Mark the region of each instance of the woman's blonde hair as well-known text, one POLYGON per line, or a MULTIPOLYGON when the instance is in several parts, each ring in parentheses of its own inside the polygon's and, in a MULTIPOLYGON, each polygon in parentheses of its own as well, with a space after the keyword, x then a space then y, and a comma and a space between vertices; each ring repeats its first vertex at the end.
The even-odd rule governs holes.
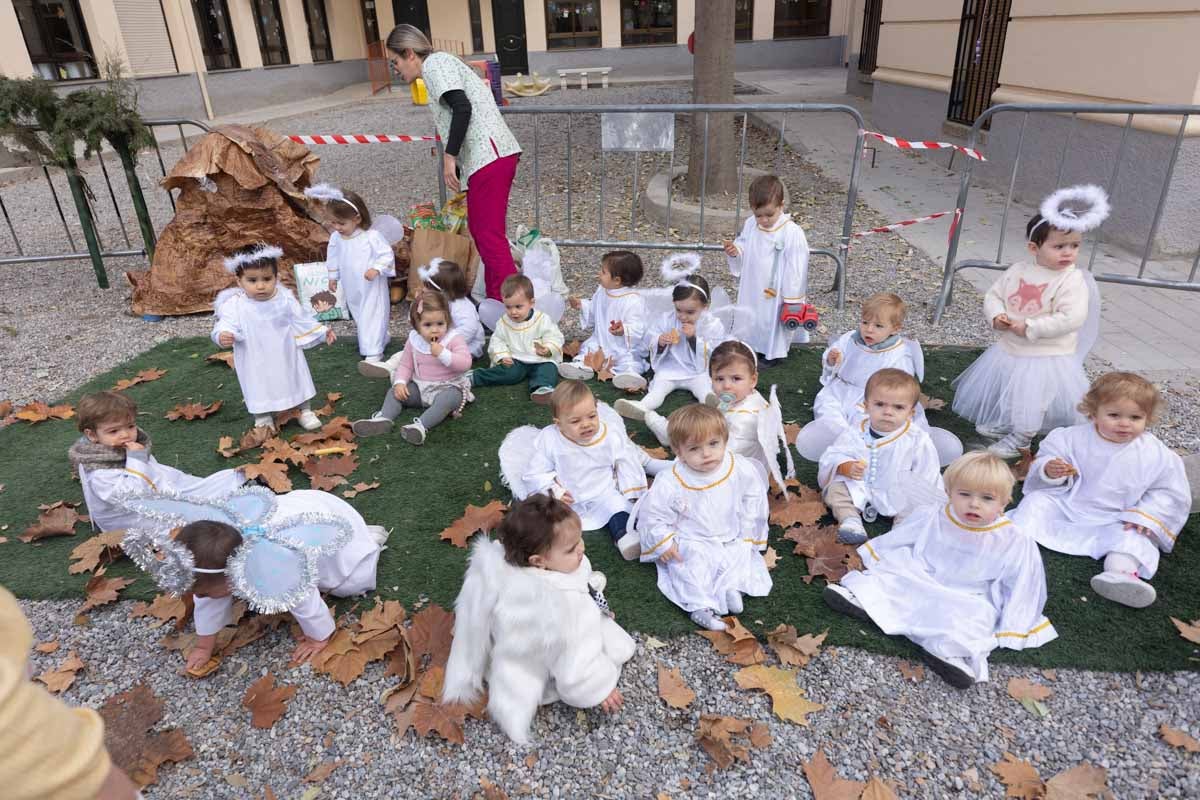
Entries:
POLYGON ((953 461, 945 471, 943 478, 947 493, 952 492, 958 487, 988 492, 1003 498, 1006 505, 1011 499, 1013 486, 1015 481, 1012 471, 1006 462, 997 456, 985 450, 980 450, 967 453, 953 461))
POLYGON ((386 39, 386 48, 403 58, 408 50, 423 59, 434 53, 434 48, 430 40, 420 29, 408 24, 400 24, 393 28, 386 39))
POLYGON ((1089 417, 1093 417, 1098 413, 1100 405, 1122 399, 1132 400, 1147 417, 1147 424, 1156 422, 1163 401, 1157 387, 1143 377, 1131 372, 1110 372, 1101 376, 1094 381, 1078 406, 1079 411, 1089 417))

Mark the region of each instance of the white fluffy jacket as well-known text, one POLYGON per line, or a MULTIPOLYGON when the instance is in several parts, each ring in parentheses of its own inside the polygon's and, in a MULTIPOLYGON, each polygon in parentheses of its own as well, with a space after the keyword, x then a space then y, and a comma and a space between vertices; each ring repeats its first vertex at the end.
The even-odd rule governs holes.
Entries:
POLYGON ((505 733, 518 744, 528 743, 530 723, 539 705, 561 700, 574 707, 587 708, 600 704, 618 684, 622 665, 634 655, 635 642, 614 620, 603 614, 588 592, 588 580, 593 574, 586 556, 577 570, 569 574, 507 564, 501 542, 480 538, 473 547, 465 580, 455 604, 456 616, 453 643, 445 675, 442 703, 470 703, 477 700, 485 679, 488 685, 488 712, 505 733))

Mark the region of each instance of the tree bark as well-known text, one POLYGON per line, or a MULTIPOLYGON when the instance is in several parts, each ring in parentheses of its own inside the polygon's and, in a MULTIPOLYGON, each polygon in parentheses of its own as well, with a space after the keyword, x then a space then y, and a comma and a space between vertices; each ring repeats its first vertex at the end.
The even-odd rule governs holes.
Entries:
MULTIPOLYGON (((696 3, 695 24, 693 103, 734 103, 735 0, 705 0, 696 3)), ((702 179, 705 166, 705 113, 693 114, 691 130, 691 143, 687 177, 687 192, 693 196, 700 196, 702 189, 706 195, 729 194, 737 192, 737 170, 738 154, 734 145, 734 114, 708 114, 707 180, 702 179)))

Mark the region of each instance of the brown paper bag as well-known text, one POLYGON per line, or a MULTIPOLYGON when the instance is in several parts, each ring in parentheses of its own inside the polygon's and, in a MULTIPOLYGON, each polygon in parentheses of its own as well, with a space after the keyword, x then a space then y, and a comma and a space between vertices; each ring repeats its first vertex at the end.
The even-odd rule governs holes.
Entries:
POLYGON ((421 287, 421 280, 417 270, 427 265, 433 258, 438 257, 458 263, 464 270, 468 287, 473 286, 479 263, 479 257, 473 241, 469 236, 425 228, 417 228, 413 231, 408 274, 409 297, 416 297, 421 287))

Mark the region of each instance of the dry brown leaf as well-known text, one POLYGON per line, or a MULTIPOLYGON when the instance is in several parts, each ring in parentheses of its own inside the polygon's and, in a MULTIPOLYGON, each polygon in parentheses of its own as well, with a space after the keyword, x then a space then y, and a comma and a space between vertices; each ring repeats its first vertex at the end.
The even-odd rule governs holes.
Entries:
POLYGON ((604 368, 608 360, 604 352, 603 348, 597 348, 583 357, 583 364, 598 374, 604 368))
POLYGON ((1003 760, 992 765, 990 769, 1000 780, 1005 785, 1006 791, 1005 797, 1023 800, 1039 800, 1045 797, 1046 788, 1037 771, 1030 762, 1018 759, 1010 753, 1005 752, 1003 756, 1003 760))
POLYGON ((230 458, 240 452, 240 448, 234 447, 232 437, 228 436, 220 436, 215 450, 225 458, 230 458))
POLYGON ((339 392, 326 393, 326 404, 322 407, 313 411, 317 416, 322 417, 330 415, 334 413, 334 408, 336 404, 345 394, 339 392))
POLYGON ((438 701, 441 696, 445 675, 445 669, 441 666, 432 666, 422 675, 418 685, 418 694, 432 701, 438 701))
POLYGON ((572 359, 577 356, 582 346, 582 341, 575 339, 564 344, 562 348, 562 354, 564 359, 570 358, 572 359))
POLYGON ((423 609, 412 617, 412 625, 409 631, 409 640, 414 656, 419 663, 425 656, 429 656, 431 666, 444 666, 448 659, 453 636, 454 614, 447 611, 436 603, 423 609))
POLYGON ((913 664, 905 660, 901 660, 898 664, 899 670, 906 681, 910 681, 914 683, 919 683, 923 681, 925 676, 925 670, 923 665, 917 664, 913 664))
POLYGON ((104 722, 105 745, 114 763, 126 771, 132 780, 142 787, 156 782, 158 769, 164 762, 178 762, 194 757, 194 752, 185 735, 177 728, 151 734, 150 730, 163 718, 163 703, 147 685, 139 683, 128 691, 108 698, 98 711, 104 722))
POLYGON ((1107 783, 1107 773, 1105 769, 1083 762, 1050 778, 1046 783, 1046 800, 1095 800, 1102 797, 1109 797, 1107 783))
POLYGON ((759 664, 741 669, 734 673, 735 682, 743 689, 758 689, 768 693, 772 700, 772 711, 782 719, 802 725, 808 725, 807 715, 824 709, 823 705, 807 700, 805 691, 797 684, 797 670, 792 668, 780 668, 759 664))
POLYGON ((58 501, 51 504, 43 504, 38 506, 40 513, 36 522, 28 527, 19 538, 23 542, 28 543, 45 538, 60 536, 71 536, 75 534, 75 526, 79 523, 88 521, 88 516, 79 514, 76 510, 80 504, 63 501, 58 501))
POLYGON ((864 788, 864 783, 856 781, 851 781, 840 778, 819 747, 812 759, 802 763, 805 776, 812 790, 815 800, 858 800, 864 788))
POLYGON ((271 460, 264 460, 259 462, 243 465, 241 469, 246 479, 251 480, 262 478, 273 492, 280 493, 290 492, 292 488, 292 482, 289 477, 287 464, 271 460))
POLYGON ((323 443, 326 447, 330 444, 327 440, 340 440, 346 442, 352 441, 354 437, 349 418, 345 416, 339 416, 333 418, 324 424, 320 430, 297 435, 291 440, 296 446, 323 443))
POLYGON ((822 527, 810 526, 793 527, 784 532, 784 538, 796 543, 793 553, 806 557, 808 574, 802 579, 809 584, 816 577, 821 576, 832 582, 838 581, 850 570, 861 569, 863 565, 855 547, 837 543, 836 524, 822 527))
POLYGON ((12 412, 13 408, 13 404, 11 400, 2 400, 0 403, 0 419, 8 417, 12 412))
POLYGON ((85 668, 84 664, 72 649, 61 664, 53 670, 48 670, 37 676, 37 680, 45 684, 50 692, 56 694, 63 692, 72 685, 76 677, 77 672, 85 668))
POLYGON ((699 634, 710 641, 718 653, 725 655, 728 662, 744 666, 759 664, 765 660, 765 654, 761 645, 753 635, 740 622, 736 617, 731 616, 723 618, 727 625, 727 631, 698 631, 699 634))
POLYGON ((650 458, 664 460, 669 460, 670 456, 667 450, 663 447, 650 447, 642 446, 641 448, 650 458))
POLYGON ((1037 684, 1023 678, 1010 678, 1007 685, 1007 693, 1014 699, 1020 701, 1028 700, 1043 701, 1053 696, 1053 690, 1048 687, 1037 684))
POLYGON ((659 696, 670 706, 677 709, 687 708, 696 698, 695 692, 689 688, 684 680, 679 667, 668 670, 660 662, 657 666, 659 696))
POLYGON ((1174 617, 1170 617, 1171 622, 1173 623, 1179 632, 1181 637, 1191 642, 1200 644, 1200 620, 1194 620, 1189 624, 1174 617))
POLYGON ((309 772, 304 778, 304 782, 309 783, 319 784, 325 781, 332 773, 336 769, 344 763, 344 759, 326 760, 309 772))
POLYGON ((385 708, 385 712, 392 715, 396 723, 398 737, 403 737, 412 724, 412 719, 415 713, 412 702, 418 687, 417 682, 413 681, 406 684, 401 684, 386 691, 382 697, 385 708))
POLYGON ((863 791, 860 800, 898 800, 897 795, 893 792, 891 788, 877 777, 872 776, 863 791))
POLYGON ((769 572, 776 567, 779 558, 778 553, 772 546, 768 546, 763 555, 763 558, 769 572))
POLYGON ((767 640, 769 645, 776 653, 781 663, 788 666, 796 666, 803 667, 807 665, 811 658, 817 655, 828 633, 827 630, 820 635, 807 634, 799 636, 794 626, 781 624, 767 634, 767 640))
POLYGON ((439 535, 441 540, 451 542, 455 547, 465 548, 469 539, 477 532, 488 533, 499 525, 507 508, 506 504, 499 500, 492 500, 483 507, 468 505, 463 516, 456 520, 439 535))
MULTIPOLYGON (((66 420, 74 417, 75 413, 74 407, 69 404, 62 404, 51 406, 41 401, 34 401, 18 408, 12 414, 13 418, 35 424, 52 419, 66 420)), ((4 414, 5 419, 10 415, 4 414)))
POLYGON ((76 614, 84 614, 96 607, 113 602, 118 599, 118 593, 134 581, 129 578, 107 578, 99 574, 91 578, 85 587, 86 600, 84 605, 78 610, 76 614))
POLYGON ((1050 681, 1057 681, 1057 674, 1056 670, 1052 669, 1043 669, 1039 672, 1044 678, 1050 681))
POLYGON ((368 662, 368 653, 353 644, 351 631, 343 627, 335 632, 329 644, 319 653, 314 656, 311 661, 314 670, 328 674, 335 680, 345 686, 361 676, 368 662))
POLYGON ((38 652, 44 654, 52 654, 60 649, 60 643, 56 640, 38 644, 33 648, 38 652))
POLYGON ((95 535, 75 547, 68 557, 75 562, 68 567, 68 574, 78 574, 82 572, 95 570, 99 567, 102 560, 107 564, 121 557, 123 553, 120 546, 124 535, 123 529, 95 535))
POLYGON ((262 447, 266 441, 275 436, 275 431, 267 426, 255 426, 243 433, 239 440, 238 449, 242 451, 262 447))
POLYGON ((751 726, 749 721, 731 717, 703 714, 698 723, 696 737, 701 746, 720 769, 728 768, 736 760, 749 763, 749 752, 746 746, 732 741, 732 737, 748 738, 747 729, 751 726))
POLYGON ((235 369, 234 354, 232 350, 224 350, 208 355, 205 360, 218 363, 223 363, 231 369, 235 369))
POLYGON ((1018 448, 1019 460, 1010 466, 1010 470, 1017 481, 1023 481, 1027 476, 1032 465, 1035 460, 1035 456, 1031 448, 1018 448))
POLYGON ((815 525, 829 511, 823 500, 803 500, 789 493, 781 496, 769 498, 768 506, 770 511, 769 518, 770 524, 786 528, 798 525, 805 526, 815 525))
POLYGON ((436 703, 416 702, 413 709, 412 726, 418 735, 424 737, 434 732, 446 741, 460 745, 464 745, 464 735, 463 728, 467 711, 465 706, 455 704, 445 705, 436 703))
POLYGON ((223 406, 223 401, 218 400, 206 406, 198 403, 179 404, 166 413, 165 418, 173 421, 181 419, 189 420, 204 419, 218 411, 223 406))
POLYGON ((749 730, 750 745, 756 749, 763 749, 769 746, 773 739, 768 726, 764 723, 754 723, 749 730))
POLYGON ((343 497, 348 498, 353 498, 364 492, 378 489, 381 485, 379 481, 374 481, 370 483, 361 483, 354 484, 352 488, 342 492, 343 497))
POLYGON ((407 618, 407 613, 402 604, 397 601, 377 599, 375 606, 362 614, 357 631, 354 637, 355 643, 361 643, 401 627, 407 618))
POLYGON ((1185 732, 1162 724, 1158 731, 1164 742, 1174 747, 1183 749, 1189 752, 1200 752, 1200 742, 1185 732))
POLYGON ((173 622, 176 628, 182 625, 191 612, 192 607, 191 594, 184 597, 177 597, 165 594, 158 594, 149 605, 143 602, 135 603, 131 609, 131 618, 152 617, 158 620, 156 627, 169 622, 173 622))
POLYGON ((315 457, 305 462, 302 468, 304 472, 311 477, 320 476, 348 476, 358 467, 358 459, 353 453, 344 455, 315 457))
POLYGON ((293 685, 275 685, 275 675, 269 672, 249 686, 242 700, 242 706, 252 712, 251 727, 263 729, 271 728, 286 712, 288 703, 296 693, 297 687, 293 685))
POLYGON ((262 448, 265 460, 268 455, 271 460, 289 463, 301 468, 307 460, 307 456, 289 442, 283 440, 276 436, 272 436, 263 443, 262 448))
POLYGON ((501 787, 486 778, 479 778, 480 787, 482 791, 482 800, 508 800, 508 796, 501 787))
POLYGON ((157 368, 151 368, 139 371, 132 379, 120 379, 113 388, 114 391, 122 391, 138 384, 158 380, 168 372, 157 368))

